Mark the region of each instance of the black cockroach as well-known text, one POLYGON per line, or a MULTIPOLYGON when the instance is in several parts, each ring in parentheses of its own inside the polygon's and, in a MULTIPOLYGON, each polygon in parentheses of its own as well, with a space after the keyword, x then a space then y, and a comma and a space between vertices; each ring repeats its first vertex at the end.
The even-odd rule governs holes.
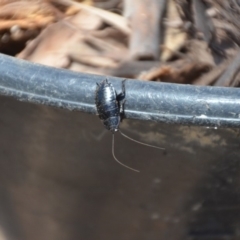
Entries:
POLYGON ((125 80, 122 81, 122 92, 119 94, 116 93, 116 91, 111 83, 107 79, 98 84, 97 82, 97 86, 95 98, 95 102, 97 110, 99 117, 102 121, 105 127, 112 132, 112 153, 114 158, 117 162, 125 167, 137 172, 139 172, 138 170, 131 168, 126 165, 122 163, 115 157, 114 148, 114 133, 118 131, 122 134, 121 135, 133 141, 143 145, 164 150, 164 148, 159 147, 151 145, 144 143, 141 142, 131 138, 120 131, 119 128, 120 123, 123 119, 124 115, 124 113, 125 93, 125 80))

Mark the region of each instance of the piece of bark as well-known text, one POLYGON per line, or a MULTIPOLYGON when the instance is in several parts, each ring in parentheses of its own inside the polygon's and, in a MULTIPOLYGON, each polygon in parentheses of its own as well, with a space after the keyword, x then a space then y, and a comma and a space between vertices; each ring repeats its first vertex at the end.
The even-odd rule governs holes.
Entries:
POLYGON ((121 0, 110 0, 106 1, 95 1, 94 4, 95 7, 107 10, 115 9, 121 4, 121 0))
POLYGON ((216 81, 214 85, 215 86, 223 86, 227 87, 231 85, 231 84, 234 80, 234 79, 238 73, 240 69, 240 51, 238 51, 235 57, 229 65, 225 71, 216 81))
POLYGON ((117 63, 113 60, 110 58, 102 56, 98 56, 94 55, 90 56, 79 55, 73 54, 75 55, 71 55, 71 52, 70 55, 71 59, 78 63, 82 63, 81 64, 97 68, 113 68, 117 66, 117 63))
POLYGON ((192 82, 192 84, 197 85, 203 86, 212 85, 221 75, 226 69, 228 67, 229 61, 226 61, 222 63, 214 68, 209 72, 200 76, 200 77, 192 82))
POLYGON ((215 66, 215 63, 212 55, 210 50, 209 49, 207 43, 205 42, 206 41, 193 39, 186 42, 187 50, 188 50, 187 55, 188 58, 194 60, 192 61, 203 62, 208 63, 210 65, 215 66))
POLYGON ((125 61, 121 63, 115 68, 109 69, 105 69, 105 71, 106 75, 110 75, 115 76, 129 78, 136 78, 141 72, 150 70, 151 69, 157 67, 158 67, 162 64, 158 61, 125 61))
POLYGON ((159 81, 163 82, 180 83, 190 83, 195 79, 201 75, 203 73, 208 71, 212 67, 208 64, 203 62, 189 62, 189 60, 182 60, 183 62, 180 67, 176 67, 173 62, 170 64, 153 69, 138 76, 138 79, 144 80, 159 81))
POLYGON ((6 31, 13 27, 13 26, 17 26, 22 29, 29 29, 33 30, 34 29, 38 29, 46 27, 49 24, 55 21, 55 18, 51 16, 47 16, 42 18, 31 20, 26 19, 10 20, 0 21, 0 31, 6 31))
POLYGON ((128 21, 123 17, 117 14, 94 7, 90 6, 70 0, 49 0, 51 3, 56 4, 60 4, 66 7, 74 7, 77 11, 84 10, 88 11, 93 14, 95 14, 103 20, 103 21, 116 28, 123 33, 127 35, 128 35, 132 32, 131 31, 128 25, 128 21))
POLYGON ((84 10, 78 12, 72 16, 64 18, 66 19, 66 24, 69 24, 69 27, 75 28, 77 32, 78 28, 79 29, 90 31, 94 31, 102 28, 104 24, 101 18, 95 14, 92 14, 91 12, 84 10))
POLYGON ((228 22, 224 19, 213 19, 213 22, 216 28, 216 33, 222 44, 224 49, 225 49, 226 54, 228 55, 228 49, 230 48, 234 48, 235 46, 240 44, 240 32, 232 23, 228 22), (228 45, 227 46, 227 47, 224 46, 228 45))
POLYGON ((125 61, 127 62, 122 62, 115 66, 110 67, 108 66, 103 67, 97 66, 99 67, 94 67, 90 65, 85 65, 81 63, 77 62, 72 62, 69 68, 70 69, 74 71, 86 72, 96 74, 105 75, 110 75, 125 78, 136 78, 139 74, 140 72, 147 71, 153 68, 160 67, 161 63, 157 61, 125 61))
MULTIPOLYGON (((124 45, 119 43, 119 42, 113 40, 111 41, 107 41, 103 39, 96 38, 92 36, 89 33, 89 35, 84 37, 84 42, 95 49, 99 52, 99 55, 105 55, 105 57, 108 57, 116 61, 122 61, 124 60, 128 50, 124 45)), ((106 35, 106 39, 108 39, 107 37, 106 35)))
MULTIPOLYGON (((74 16, 67 20, 63 20, 53 24, 44 29, 38 37, 28 44, 26 48, 17 57, 56 67, 68 68, 73 61, 83 65, 99 68, 105 68, 103 67, 113 68, 117 66, 117 63, 123 60, 127 54, 127 47, 115 40, 110 40, 107 35, 102 39, 92 36, 92 31, 86 30, 86 18, 82 24, 81 19, 74 16)), ((78 13, 84 15, 85 10, 78 13)), ((94 19, 96 18, 96 14, 92 14, 94 19)), ((93 24, 93 26, 98 26, 98 24, 93 24)))
POLYGON ((105 79, 104 76, 106 76, 106 72, 105 68, 100 68, 94 67, 87 65, 82 64, 78 62, 71 62, 68 68, 68 69, 72 71, 80 72, 84 73, 83 72, 92 74, 103 75, 103 80, 105 79))
POLYGON ((200 0, 193 0, 193 13, 195 25, 198 31, 202 32, 204 37, 203 37, 206 42, 210 46, 214 36, 214 27, 211 19, 206 13, 206 9, 207 9, 204 3, 200 0))
POLYGON ((240 8, 238 3, 235 2, 237 1, 231 0, 227 0, 229 1, 223 0, 209 0, 213 6, 215 6, 218 10, 219 15, 220 15, 224 18, 229 22, 230 22, 235 25, 238 29, 240 28, 239 24, 239 20, 240 8))
POLYGON ((208 5, 202 0, 193 0, 193 8, 194 24, 197 31, 197 33, 202 33, 202 36, 204 40, 208 45, 208 46, 211 50, 216 62, 220 62, 226 57, 225 54, 224 50, 220 44, 216 36, 216 30, 211 17, 207 14, 208 5))
POLYGON ((92 36, 93 36, 100 39, 105 39, 103 40, 108 41, 112 42, 115 41, 114 44, 118 44, 123 45, 126 47, 128 46, 128 37, 124 34, 116 29, 110 26, 108 27, 103 28, 105 29, 101 29, 94 31, 91 32, 92 36))
POLYGON ((170 80, 174 79, 174 82, 182 83, 185 82, 190 82, 192 81, 204 72, 209 70, 212 66, 208 64, 196 62, 193 62, 188 59, 182 59, 174 61, 171 62, 163 63, 156 61, 129 61, 123 62, 115 68, 108 68, 104 69, 105 75, 111 75, 121 77, 135 78, 145 80, 155 80, 159 77, 159 73, 160 73, 163 81, 170 82, 170 80), (144 76, 151 76, 145 78, 144 76), (170 78, 169 76, 173 76, 170 78))
POLYGON ((44 1, 29 1, 23 0, 25 1, 17 1, 6 4, 0 7, 0 19, 10 20, 23 19, 28 19, 29 21, 42 17, 51 16, 55 18, 55 19, 59 19, 63 17, 63 13, 62 13, 57 9, 49 3, 44 1))
POLYGON ((80 46, 76 47, 75 44, 73 46, 69 46, 68 51, 68 56, 75 61, 84 64, 91 66, 100 67, 116 67, 118 62, 122 61, 125 57, 127 53, 127 48, 117 44, 112 43, 109 41, 104 41, 104 39, 99 39, 94 37, 89 34, 89 35, 83 37, 82 40, 82 44, 86 44, 84 52, 80 46), (86 51, 89 47, 88 53, 86 53, 86 51), (91 47, 93 50, 95 51, 91 51, 91 47))
POLYGON ((240 83, 240 73, 239 71, 236 75, 236 76, 232 82, 231 81, 230 87, 239 87, 240 83))
POLYGON ((182 20, 188 27, 185 28, 191 36, 193 36, 195 32, 195 30, 193 26, 194 20, 193 21, 192 7, 191 0, 175 0, 175 2, 181 18, 182 20))
MULTIPOLYGON (((163 46, 161 46, 161 61, 165 62, 177 56, 178 57, 182 54, 178 52, 185 46, 185 45, 187 38, 188 37, 186 31, 182 30, 184 29, 180 27, 178 28, 169 26, 169 25, 164 24, 165 31, 164 35, 163 46)), ((180 21, 182 25, 183 23, 180 17, 175 3, 174 0, 169 0, 167 9, 166 14, 167 21, 174 22, 180 21)))
POLYGON ((184 21, 189 21, 193 22, 193 17, 191 13, 191 0, 175 0, 175 1, 178 6, 179 12, 184 21))
POLYGON ((135 0, 125 0, 124 5, 124 15, 128 17, 132 29, 132 33, 130 37, 129 49, 130 53, 130 59, 135 60, 158 60, 160 56, 160 50, 161 28, 161 24, 160 24, 164 14, 166 5, 166 0, 141 0, 143 1, 135 0))
POLYGON ((20 58, 39 63, 55 67, 62 67, 66 68, 69 65, 70 61, 68 54, 69 47, 73 44, 71 43, 78 41, 81 37, 83 35, 74 29, 69 27, 63 20, 54 24, 50 25, 42 31, 40 35, 29 43, 25 49, 17 56, 20 58))
POLYGON ((25 1, 27 0, 18 2, 20 1, 11 2, 7 4, 0 6, 0 31, 5 31, 9 30, 12 26, 17 26, 22 29, 36 29, 44 27, 48 24, 56 21, 63 18, 64 14, 57 9, 49 3, 42 1, 25 1))

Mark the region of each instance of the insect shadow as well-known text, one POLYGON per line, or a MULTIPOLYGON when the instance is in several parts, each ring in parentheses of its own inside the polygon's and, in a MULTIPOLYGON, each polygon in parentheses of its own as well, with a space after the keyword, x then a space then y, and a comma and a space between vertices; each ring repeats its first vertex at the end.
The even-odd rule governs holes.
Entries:
POLYGON ((134 169, 122 163, 116 158, 114 148, 114 132, 120 132, 121 135, 130 140, 145 146, 156 148, 158 149, 165 150, 165 148, 163 148, 138 141, 128 136, 122 132, 119 128, 120 123, 123 119, 124 115, 124 104, 126 100, 125 97, 125 80, 122 81, 122 93, 117 94, 115 89, 111 83, 107 79, 98 84, 97 82, 97 86, 95 96, 95 102, 97 110, 98 115, 104 125, 106 129, 112 132, 112 154, 114 158, 117 162, 123 166, 136 172, 139 172, 139 170, 134 169))

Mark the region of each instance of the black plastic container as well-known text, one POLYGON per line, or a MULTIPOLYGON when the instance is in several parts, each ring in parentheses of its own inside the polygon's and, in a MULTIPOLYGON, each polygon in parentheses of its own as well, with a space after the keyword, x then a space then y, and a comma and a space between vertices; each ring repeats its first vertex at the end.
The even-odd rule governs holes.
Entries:
MULTIPOLYGON (((97 116, 83 112, 95 113, 94 94, 97 82, 104 80, 103 76, 82 74, 41 66, 0 55, 0 90, 1 96, 0 111, 0 233, 8 239, 41 240, 69 240, 82 239, 86 240, 159 239, 238 239, 240 234, 239 208, 240 204, 240 144, 238 135, 240 100, 240 89, 203 87, 135 81, 126 81, 126 117, 121 126, 122 131, 134 138, 148 143, 165 147, 166 152, 142 146, 128 140, 116 133, 116 155, 122 162, 141 171, 137 173, 124 168, 114 161, 111 152, 111 133, 106 131, 97 116)), ((121 89, 121 79, 108 77, 119 93, 121 89)))

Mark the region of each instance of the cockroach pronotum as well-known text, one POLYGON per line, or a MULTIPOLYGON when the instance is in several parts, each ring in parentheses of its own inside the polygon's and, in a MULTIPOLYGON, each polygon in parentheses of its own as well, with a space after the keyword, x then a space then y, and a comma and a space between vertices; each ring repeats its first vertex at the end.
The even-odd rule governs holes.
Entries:
POLYGON ((102 121, 105 127, 112 132, 112 154, 114 158, 117 162, 125 167, 134 171, 139 172, 139 171, 128 166, 120 162, 116 157, 114 151, 114 133, 118 131, 122 134, 121 135, 130 140, 143 145, 163 150, 166 148, 163 148, 144 143, 131 138, 123 133, 119 129, 120 122, 123 120, 124 114, 125 93, 125 80, 122 81, 122 92, 118 94, 117 95, 116 91, 111 83, 107 79, 98 84, 97 82, 97 86, 95 98, 95 102, 97 110, 99 117, 102 121))

